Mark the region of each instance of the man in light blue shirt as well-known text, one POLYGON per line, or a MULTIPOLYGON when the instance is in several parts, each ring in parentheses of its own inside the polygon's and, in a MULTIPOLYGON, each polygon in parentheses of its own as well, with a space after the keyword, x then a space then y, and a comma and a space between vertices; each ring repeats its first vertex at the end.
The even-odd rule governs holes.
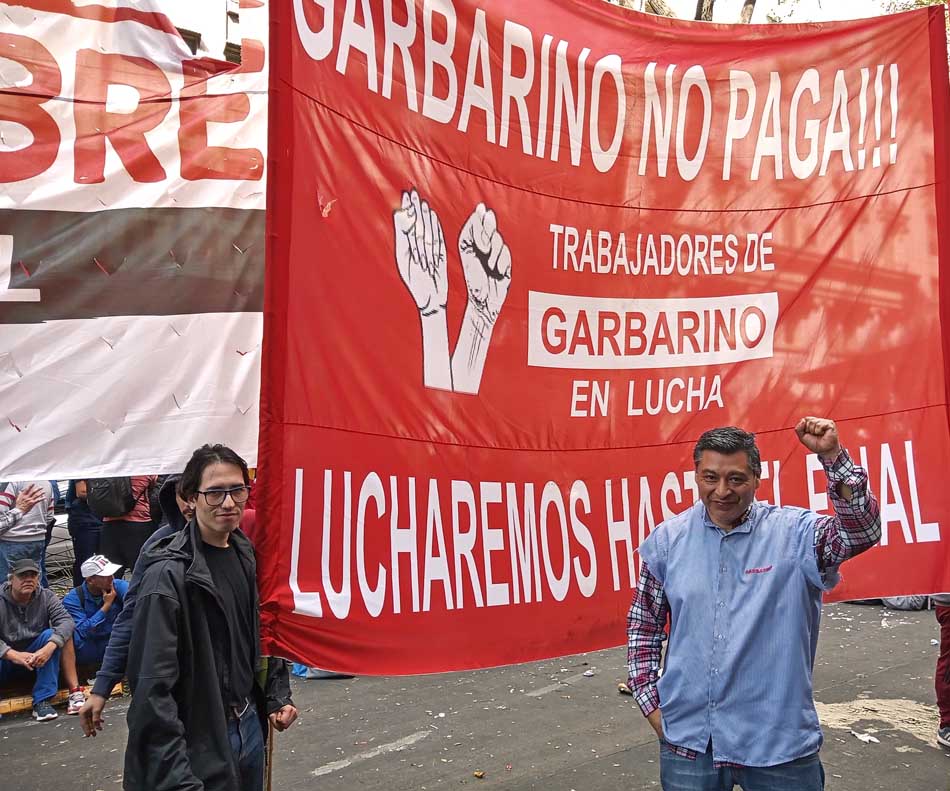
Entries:
POLYGON ((812 677, 823 593, 836 585, 840 563, 874 545, 881 537, 879 505, 868 489, 867 475, 841 446, 834 421, 807 416, 795 428, 800 443, 822 460, 835 516, 826 516, 800 508, 775 506, 754 500, 761 476, 761 460, 753 435, 732 426, 703 433, 694 450, 699 502, 656 528, 640 547, 642 562, 637 591, 628 618, 629 685, 642 711, 659 735, 661 784, 666 791, 728 791, 738 784, 746 791, 821 791, 825 777, 818 755, 822 738, 812 694, 812 677), (667 616, 670 620, 669 641, 662 678, 658 677, 667 616))

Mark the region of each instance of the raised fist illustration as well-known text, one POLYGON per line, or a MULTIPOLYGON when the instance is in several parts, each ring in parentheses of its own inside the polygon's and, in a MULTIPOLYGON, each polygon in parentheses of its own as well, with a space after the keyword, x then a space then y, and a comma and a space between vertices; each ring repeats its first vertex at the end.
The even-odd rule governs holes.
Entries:
POLYGON ((416 189, 402 193, 401 207, 393 212, 396 261, 401 278, 412 296, 422 316, 429 316, 445 310, 448 288, 446 250, 443 232, 437 215, 425 201, 421 199, 416 189))
POLYGON ((498 230, 495 213, 480 202, 464 225, 459 236, 458 247, 468 290, 469 302, 483 319, 491 325, 495 323, 506 298, 511 281, 511 253, 498 230))

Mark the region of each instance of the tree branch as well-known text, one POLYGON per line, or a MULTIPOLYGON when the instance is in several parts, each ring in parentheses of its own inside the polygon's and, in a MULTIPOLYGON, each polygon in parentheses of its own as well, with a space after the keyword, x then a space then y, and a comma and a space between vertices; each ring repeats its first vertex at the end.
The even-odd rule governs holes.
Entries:
POLYGON ((676 17, 675 13, 664 0, 646 0, 644 7, 646 12, 667 17, 676 17))
POLYGON ((744 24, 750 24, 757 0, 744 0, 743 6, 740 13, 740 22, 744 24))
POLYGON ((713 18, 713 9, 715 0, 697 0, 696 7, 695 19, 699 21, 706 21, 711 22, 713 18))

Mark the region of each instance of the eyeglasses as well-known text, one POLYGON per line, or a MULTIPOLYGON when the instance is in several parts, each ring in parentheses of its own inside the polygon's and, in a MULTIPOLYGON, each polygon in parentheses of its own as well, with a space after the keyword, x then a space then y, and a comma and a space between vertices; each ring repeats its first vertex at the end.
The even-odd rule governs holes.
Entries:
POLYGON ((243 504, 248 500, 250 491, 250 486, 238 486, 226 489, 222 489, 198 490, 198 494, 203 495, 207 504, 212 507, 221 506, 229 494, 234 504, 243 504))

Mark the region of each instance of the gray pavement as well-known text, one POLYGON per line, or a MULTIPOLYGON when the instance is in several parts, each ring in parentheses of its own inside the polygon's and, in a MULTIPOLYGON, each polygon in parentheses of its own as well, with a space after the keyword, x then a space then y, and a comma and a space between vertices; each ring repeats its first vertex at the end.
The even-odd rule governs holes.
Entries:
MULTIPOLYGON (((629 697, 617 694, 616 683, 624 677, 625 653, 619 648, 543 662, 484 671, 406 678, 295 681, 295 695, 302 717, 292 730, 277 737, 273 789, 283 791, 298 789, 443 789, 459 787, 562 790, 659 789, 656 740, 629 697)), ((932 687, 938 629, 932 612, 892 612, 878 606, 836 605, 826 607, 815 675, 816 698, 826 738, 823 752, 828 791, 950 791, 950 751, 938 749, 934 737, 938 722, 932 687)), ((0 766, 10 788, 91 791, 120 788, 127 699, 109 705, 107 730, 95 739, 83 739, 77 721, 62 714, 56 722, 37 724, 22 716, 0 720, 0 766)))

